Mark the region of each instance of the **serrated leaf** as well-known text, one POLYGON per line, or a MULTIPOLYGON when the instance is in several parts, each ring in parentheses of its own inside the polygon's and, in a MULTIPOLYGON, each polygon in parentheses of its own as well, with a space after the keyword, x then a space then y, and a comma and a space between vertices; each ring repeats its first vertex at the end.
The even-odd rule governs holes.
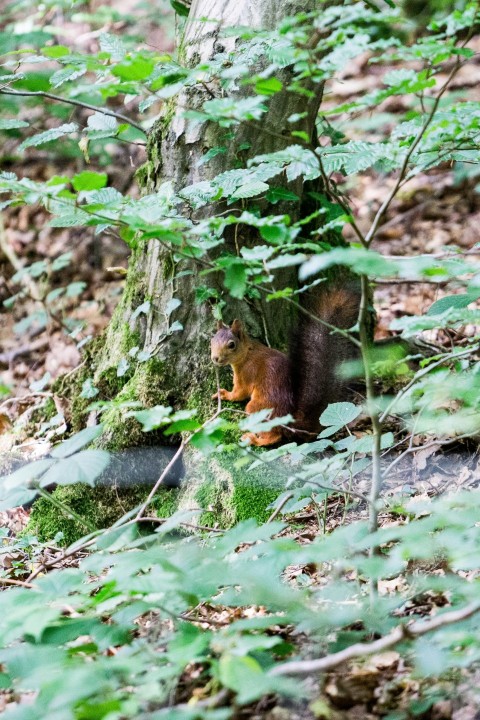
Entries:
POLYGON ((233 199, 246 199, 260 195, 266 193, 269 189, 268 184, 260 181, 245 184, 236 189, 234 193, 230 196, 232 200, 233 199))
POLYGON ((340 402, 330 404, 324 411, 320 417, 320 423, 324 426, 334 426, 339 428, 344 426, 356 419, 361 413, 361 408, 349 402, 340 402))
POLYGON ((67 123, 69 124, 64 124, 56 128, 51 129, 28 138, 20 144, 19 149, 25 149, 29 147, 35 147, 60 138, 77 131, 78 127, 77 123, 67 123))
POLYGON ((103 53, 108 53, 113 61, 117 61, 121 60, 125 57, 126 51, 124 46, 121 40, 116 36, 111 34, 105 33, 100 36, 100 48, 103 53))
POLYGON ((88 117, 87 124, 88 128, 87 129, 88 135, 97 138, 106 138, 116 134, 118 128, 118 124, 115 118, 98 111, 88 117))
POLYGON ((55 72, 50 79, 50 83, 53 88, 57 88, 64 84, 65 82, 75 80, 84 75, 87 71, 86 65, 81 66, 75 66, 64 68, 55 72))
POLYGON ((0 130, 7 130, 19 128, 28 127, 29 124, 26 122, 21 120, 6 118, 0 118, 0 130))

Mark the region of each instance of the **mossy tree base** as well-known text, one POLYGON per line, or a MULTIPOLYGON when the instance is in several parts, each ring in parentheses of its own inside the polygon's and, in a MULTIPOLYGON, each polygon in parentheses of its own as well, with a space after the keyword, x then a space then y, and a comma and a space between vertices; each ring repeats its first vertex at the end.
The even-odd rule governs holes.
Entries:
MULTIPOLYGON (((185 460, 187 474, 180 489, 161 487, 147 514, 166 519, 178 510, 200 510, 199 515, 190 520, 191 524, 205 527, 228 528, 243 520, 253 518, 260 522, 266 521, 272 512, 271 505, 285 489, 287 473, 282 463, 261 466, 252 471, 237 465, 240 455, 238 451, 203 458, 197 451, 191 450, 185 460)), ((151 487, 144 484, 126 488, 103 486, 92 488, 82 485, 58 487, 53 494, 55 499, 82 517, 87 518, 90 525, 97 529, 108 528, 131 509, 145 501, 151 487)), ((63 535, 60 544, 68 545, 89 533, 87 528, 44 498, 40 498, 33 506, 27 532, 42 541, 51 541, 60 531, 63 535)))

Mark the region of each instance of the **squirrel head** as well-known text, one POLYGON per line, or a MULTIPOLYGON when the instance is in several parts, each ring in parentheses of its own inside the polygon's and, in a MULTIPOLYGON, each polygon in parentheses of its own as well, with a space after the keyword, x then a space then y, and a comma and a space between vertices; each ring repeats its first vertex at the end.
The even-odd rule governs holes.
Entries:
POLYGON ((213 363, 218 366, 232 365, 243 358, 243 348, 246 337, 242 322, 235 318, 230 327, 226 325, 221 321, 217 321, 217 331, 211 340, 211 358, 213 363))

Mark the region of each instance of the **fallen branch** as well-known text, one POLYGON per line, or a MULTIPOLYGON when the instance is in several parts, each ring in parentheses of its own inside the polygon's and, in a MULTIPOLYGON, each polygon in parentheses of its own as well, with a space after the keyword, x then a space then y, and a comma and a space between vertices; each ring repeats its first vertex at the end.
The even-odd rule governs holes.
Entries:
POLYGON ((469 604, 461 609, 444 613, 426 621, 400 625, 385 636, 369 643, 357 643, 343 650, 318 659, 288 662, 273 668, 269 674, 274 676, 285 675, 309 675, 313 673, 328 671, 344 663, 354 659, 382 652, 396 645, 405 640, 411 640, 452 624, 468 619, 480 611, 480 600, 469 604))

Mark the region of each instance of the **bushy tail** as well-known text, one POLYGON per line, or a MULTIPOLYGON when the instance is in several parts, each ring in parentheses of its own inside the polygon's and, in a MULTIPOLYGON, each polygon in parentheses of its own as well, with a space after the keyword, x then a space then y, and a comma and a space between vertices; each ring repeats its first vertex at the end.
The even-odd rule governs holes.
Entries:
POLYGON ((341 366, 344 361, 355 358, 357 354, 355 345, 347 338, 315 320, 311 316, 343 330, 351 328, 357 323, 360 301, 360 291, 354 282, 350 281, 343 286, 326 282, 305 293, 302 305, 310 315, 300 311, 291 346, 292 386, 296 421, 292 428, 297 430, 295 440, 299 442, 311 440, 311 436, 303 438, 301 433, 318 433, 320 429, 319 417, 328 404, 341 400, 345 390, 345 382, 340 375, 341 366))

